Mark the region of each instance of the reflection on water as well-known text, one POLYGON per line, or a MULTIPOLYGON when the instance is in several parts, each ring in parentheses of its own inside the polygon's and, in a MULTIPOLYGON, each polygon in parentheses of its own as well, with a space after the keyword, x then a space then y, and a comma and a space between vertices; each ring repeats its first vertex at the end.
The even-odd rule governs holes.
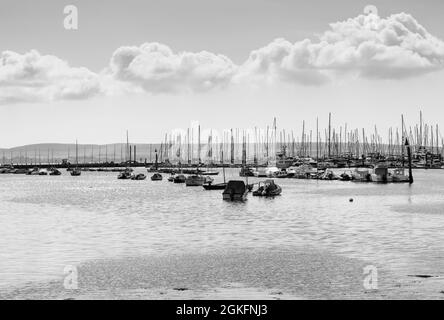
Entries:
MULTIPOLYGON (((68 264, 77 265, 91 261, 132 257, 163 257, 181 254, 209 254, 220 251, 257 250, 313 250, 377 265, 403 278, 411 274, 430 274, 442 277, 444 249, 444 171, 415 171, 415 182, 412 186, 391 184, 386 185, 345 182, 284 179, 276 180, 283 188, 282 196, 272 199, 250 197, 245 203, 222 202, 221 191, 206 191, 199 187, 187 187, 165 181, 144 181, 116 180, 116 173, 85 172, 79 177, 72 177, 65 173, 61 176, 0 175, 0 290, 34 281, 48 281, 60 277, 64 266, 68 264)), ((227 171, 228 177, 239 179, 237 170, 231 169, 227 171)))

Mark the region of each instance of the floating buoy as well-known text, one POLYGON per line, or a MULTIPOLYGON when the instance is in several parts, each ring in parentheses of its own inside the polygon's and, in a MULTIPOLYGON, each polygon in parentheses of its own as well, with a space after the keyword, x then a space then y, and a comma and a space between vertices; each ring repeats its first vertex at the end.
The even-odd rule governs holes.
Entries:
POLYGON ((354 200, 355 199, 351 198, 350 197, 349 202, 353 202, 354 200))

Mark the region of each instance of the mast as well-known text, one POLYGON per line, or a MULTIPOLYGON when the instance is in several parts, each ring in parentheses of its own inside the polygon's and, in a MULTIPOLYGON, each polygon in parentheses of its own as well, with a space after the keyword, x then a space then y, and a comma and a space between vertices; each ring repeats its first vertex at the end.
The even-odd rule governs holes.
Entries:
POLYGON ((76 138, 76 168, 78 165, 78 142, 76 138))
POLYGON ((126 148, 125 161, 126 163, 128 160, 128 152, 130 152, 129 149, 129 143, 128 130, 126 130, 126 140, 127 140, 126 144, 126 148))
POLYGON ((422 115, 422 111, 420 111, 420 122, 419 139, 419 146, 420 148, 423 144, 423 124, 422 115))
POLYGON ((331 155, 331 113, 329 113, 329 120, 328 137, 328 156, 330 159, 331 155))
POLYGON ((319 167, 318 162, 319 164, 319 133, 318 122, 318 118, 316 118, 316 132, 317 130, 316 139, 316 164, 317 176, 318 178, 319 167))
POLYGON ((302 132, 301 141, 301 152, 300 156, 304 157, 305 155, 305 120, 303 120, 302 132))
POLYGON ((189 166, 191 164, 190 151, 190 128, 187 128, 187 162, 189 166))
POLYGON ((276 117, 274 117, 273 125, 274 133, 274 156, 276 162, 277 145, 277 130, 276 117))
MULTIPOLYGON (((401 128, 401 138, 402 144, 404 144, 405 138, 405 132, 404 117, 405 116, 401 115, 401 121, 402 119, 401 128)), ((401 151, 402 163, 403 168, 404 166, 404 149, 401 145, 401 151)))
POLYGON ((268 165, 269 153, 269 127, 267 124, 266 139, 266 161, 268 165))
POLYGON ((200 165, 201 161, 201 146, 200 142, 201 138, 201 132, 200 123, 198 126, 198 166, 200 165))
POLYGON ((405 145, 407 149, 408 158, 409 168, 409 183, 411 184, 413 183, 412 166, 412 162, 411 151, 408 139, 406 137, 405 145))
POLYGON ((222 163, 223 175, 224 183, 226 183, 225 170, 225 168, 223 160, 223 148, 221 148, 221 153, 222 163))
POLYGON ((231 164, 234 164, 234 143, 233 130, 231 127, 231 139, 230 143, 231 141, 230 160, 231 164))

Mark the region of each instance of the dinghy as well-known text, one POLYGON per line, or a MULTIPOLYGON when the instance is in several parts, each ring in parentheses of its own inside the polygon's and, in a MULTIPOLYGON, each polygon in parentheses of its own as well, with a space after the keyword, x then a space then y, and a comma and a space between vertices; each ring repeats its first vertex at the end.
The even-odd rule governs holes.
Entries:
POLYGON ((138 173, 140 174, 134 174, 131 176, 131 180, 144 180, 146 179, 146 175, 142 173, 138 173))
POLYGON ((197 174, 195 174, 187 177, 185 181, 186 186, 201 186, 204 184, 205 180, 206 179, 202 176, 197 174))
POLYGON ((159 173, 155 173, 152 177, 151 175, 151 180, 154 181, 161 181, 163 178, 161 174, 159 173))
POLYGON ((280 195, 282 192, 282 190, 280 186, 274 183, 274 180, 269 179, 271 180, 265 180, 264 182, 260 182, 257 190, 253 191, 253 196, 257 196, 272 197, 280 195))
POLYGON ((186 182, 186 178, 183 174, 179 174, 175 176, 173 182, 176 183, 184 183, 186 182))

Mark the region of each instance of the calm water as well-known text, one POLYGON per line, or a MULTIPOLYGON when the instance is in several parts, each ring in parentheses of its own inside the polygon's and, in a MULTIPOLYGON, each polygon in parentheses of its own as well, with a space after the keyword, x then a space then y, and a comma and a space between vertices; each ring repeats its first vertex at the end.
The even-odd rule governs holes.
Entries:
MULTIPOLYGON (((283 188, 282 196, 272 199, 250 197, 245 203, 231 203, 222 201, 221 191, 206 191, 199 187, 187 187, 169 182, 136 181, 116 180, 116 173, 85 172, 79 177, 71 177, 66 171, 59 177, 45 176, 0 175, 0 298, 37 297, 62 298, 73 294, 79 298, 166 298, 189 297, 197 298, 264 297, 278 298, 385 297, 444 298, 444 274, 444 171, 414 171, 415 182, 412 186, 392 184, 383 185, 333 181, 317 181, 286 179, 276 180, 283 188), (60 289, 65 265, 75 265, 80 268, 81 290, 68 294, 60 289), (378 267, 379 290, 370 293, 362 287, 362 267, 370 264, 378 267), (176 286, 181 283, 191 290, 177 290, 176 286), (434 276, 430 278, 417 278, 417 274, 434 276)), ((226 176, 238 179, 238 170, 229 169, 226 176)))

